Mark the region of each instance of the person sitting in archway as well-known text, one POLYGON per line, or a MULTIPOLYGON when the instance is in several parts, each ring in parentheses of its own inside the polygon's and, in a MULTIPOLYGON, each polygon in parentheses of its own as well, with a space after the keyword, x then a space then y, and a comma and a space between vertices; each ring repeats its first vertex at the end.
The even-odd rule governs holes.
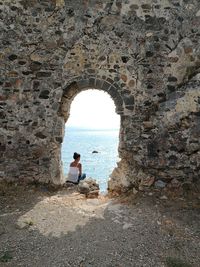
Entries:
POLYGON ((74 161, 70 163, 69 171, 68 175, 67 182, 71 182, 77 184, 81 181, 79 180, 84 180, 86 178, 86 174, 84 173, 82 173, 82 166, 80 162, 79 163, 81 155, 75 152, 73 156, 74 161))

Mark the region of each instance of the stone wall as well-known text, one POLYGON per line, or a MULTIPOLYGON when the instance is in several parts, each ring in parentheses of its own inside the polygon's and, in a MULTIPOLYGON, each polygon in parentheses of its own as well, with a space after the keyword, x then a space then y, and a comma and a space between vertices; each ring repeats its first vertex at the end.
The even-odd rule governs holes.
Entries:
POLYGON ((111 96, 116 106, 116 111, 121 117, 121 123, 119 141, 119 153, 121 160, 112 174, 112 178, 109 184, 110 189, 138 185, 141 179, 151 178, 169 180, 176 178, 181 181, 198 179, 200 174, 200 24, 200 2, 196 0, 122 0, 28 0, 0 0, 0 13, 1 41, 0 61, 1 67, 0 88, 0 179, 23 181, 33 180, 47 183, 62 184, 64 180, 62 172, 61 149, 64 133, 64 125, 70 115, 70 105, 76 95, 83 90, 92 88, 105 91, 111 96))

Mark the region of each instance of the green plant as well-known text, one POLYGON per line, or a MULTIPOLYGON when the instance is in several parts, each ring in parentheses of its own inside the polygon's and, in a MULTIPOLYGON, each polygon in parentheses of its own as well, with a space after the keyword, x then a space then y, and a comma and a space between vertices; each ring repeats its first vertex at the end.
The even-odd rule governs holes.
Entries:
POLYGON ((30 226, 31 226, 35 223, 31 220, 28 220, 24 222, 26 223, 26 224, 30 226))
POLYGON ((0 262, 7 262, 11 260, 13 258, 9 251, 5 251, 3 256, 0 257, 0 262))

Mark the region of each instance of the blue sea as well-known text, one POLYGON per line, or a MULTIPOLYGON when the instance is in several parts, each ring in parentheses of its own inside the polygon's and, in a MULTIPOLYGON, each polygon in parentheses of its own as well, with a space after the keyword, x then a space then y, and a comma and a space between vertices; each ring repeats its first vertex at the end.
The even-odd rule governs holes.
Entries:
POLYGON ((76 152, 81 154, 82 171, 86 174, 87 177, 91 177, 95 179, 99 183, 101 192, 106 192, 108 179, 113 170, 117 165, 115 163, 119 161, 118 152, 119 134, 119 130, 99 130, 87 129, 67 128, 66 126, 64 140, 62 146, 62 159, 64 171, 64 174, 67 175, 69 169, 69 165, 72 160, 73 162, 73 153, 76 152), (96 150, 99 153, 91 153, 96 150))

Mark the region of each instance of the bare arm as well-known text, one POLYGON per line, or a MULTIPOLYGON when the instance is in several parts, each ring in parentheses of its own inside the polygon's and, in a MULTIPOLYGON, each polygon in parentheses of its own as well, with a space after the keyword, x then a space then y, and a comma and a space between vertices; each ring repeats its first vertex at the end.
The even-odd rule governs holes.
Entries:
POLYGON ((78 165, 79 171, 79 175, 82 175, 82 166, 80 162, 78 165))

